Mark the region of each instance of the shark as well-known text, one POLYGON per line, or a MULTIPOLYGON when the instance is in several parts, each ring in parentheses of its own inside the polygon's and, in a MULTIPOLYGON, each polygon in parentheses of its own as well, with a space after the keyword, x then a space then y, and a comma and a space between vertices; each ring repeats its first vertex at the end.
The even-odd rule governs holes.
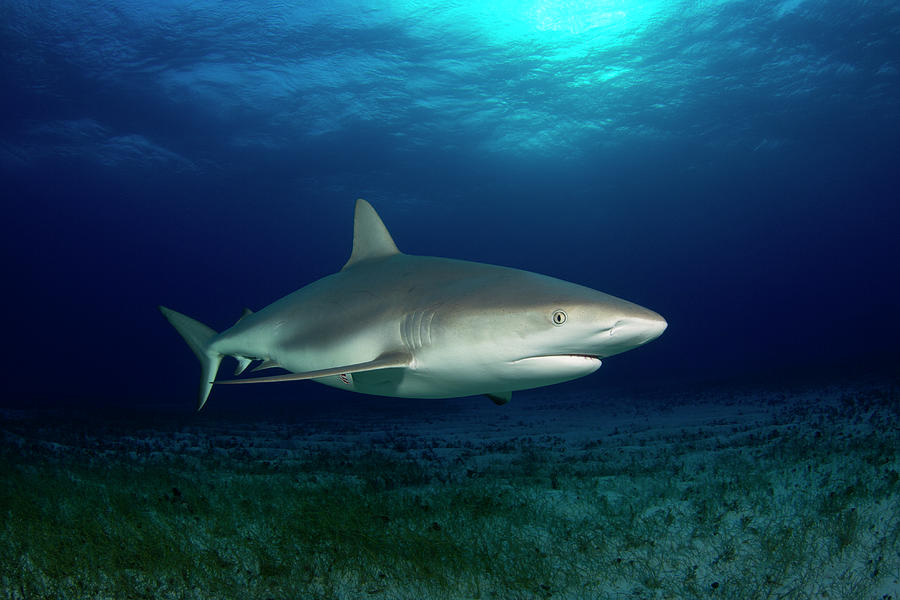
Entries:
POLYGON ((468 261, 401 253, 373 206, 360 198, 355 205, 352 252, 342 270, 311 283, 256 312, 247 309, 234 325, 220 332, 165 306, 158 307, 200 361, 202 373, 197 408, 202 410, 214 385, 310 380, 354 392, 393 397, 431 399, 486 395, 498 405, 508 403, 513 392, 567 381, 594 373, 606 358, 643 345, 661 336, 668 323, 656 311, 584 286, 524 270, 468 261), (236 358, 235 378, 252 366, 253 376, 215 381, 224 356, 236 358), (277 367, 288 372, 274 375, 255 373, 277 367))

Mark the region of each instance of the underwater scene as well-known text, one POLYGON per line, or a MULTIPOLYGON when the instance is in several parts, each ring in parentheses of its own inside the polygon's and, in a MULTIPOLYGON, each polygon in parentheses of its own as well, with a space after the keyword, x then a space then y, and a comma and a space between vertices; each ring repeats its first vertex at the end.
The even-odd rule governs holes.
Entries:
POLYGON ((623 0, 371 1, 0 0, 0 179, 5 359, 0 419, 0 599, 685 599, 900 600, 900 4, 887 0, 623 0))

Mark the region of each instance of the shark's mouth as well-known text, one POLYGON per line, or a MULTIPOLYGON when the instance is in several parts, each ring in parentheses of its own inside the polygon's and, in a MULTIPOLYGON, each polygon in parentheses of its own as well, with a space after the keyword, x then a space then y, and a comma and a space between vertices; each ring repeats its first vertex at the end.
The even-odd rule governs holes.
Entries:
POLYGON ((600 361, 601 357, 597 355, 583 354, 554 354, 550 355, 537 355, 524 357, 510 362, 514 364, 526 361, 538 361, 542 360, 550 362, 563 362, 570 361, 574 362, 585 361, 600 361))
POLYGON ((548 358, 567 358, 586 359, 599 360, 601 357, 597 355, 583 354, 567 353, 565 354, 537 355, 524 358, 520 360, 548 358))
POLYGON ((508 364, 514 369, 515 376, 523 380, 530 380, 534 386, 556 383, 583 376, 596 371, 601 365, 601 360, 598 356, 583 354, 557 354, 555 355, 542 355, 527 357, 512 361, 508 364))

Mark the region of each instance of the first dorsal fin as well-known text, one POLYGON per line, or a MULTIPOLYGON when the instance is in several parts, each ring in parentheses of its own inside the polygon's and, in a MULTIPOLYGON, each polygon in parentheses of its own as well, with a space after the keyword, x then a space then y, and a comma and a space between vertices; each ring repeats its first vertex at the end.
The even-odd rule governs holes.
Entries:
POLYGON ((342 270, 347 269, 361 262, 373 259, 382 258, 400 253, 385 225, 372 206, 366 201, 358 198, 355 208, 353 245, 352 254, 342 270))

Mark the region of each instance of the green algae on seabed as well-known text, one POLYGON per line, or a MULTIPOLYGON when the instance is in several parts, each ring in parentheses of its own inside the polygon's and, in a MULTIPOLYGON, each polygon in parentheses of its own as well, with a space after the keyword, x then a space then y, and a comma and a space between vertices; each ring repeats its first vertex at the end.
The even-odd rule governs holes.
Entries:
POLYGON ((559 439, 449 442, 439 434, 384 441, 374 451, 367 440, 302 441, 261 449, 254 439, 279 437, 262 425, 254 433, 220 446, 201 428, 179 435, 167 446, 153 447, 155 437, 174 439, 172 432, 106 433, 105 442, 84 443, 61 424, 51 430, 24 419, 3 421, 0 500, 0 596, 7 598, 91 597, 176 598, 624 598, 873 598, 882 589, 896 590, 900 569, 900 495, 896 406, 881 389, 804 402, 790 399, 763 420, 737 420, 664 428, 630 428, 581 445, 559 439))

